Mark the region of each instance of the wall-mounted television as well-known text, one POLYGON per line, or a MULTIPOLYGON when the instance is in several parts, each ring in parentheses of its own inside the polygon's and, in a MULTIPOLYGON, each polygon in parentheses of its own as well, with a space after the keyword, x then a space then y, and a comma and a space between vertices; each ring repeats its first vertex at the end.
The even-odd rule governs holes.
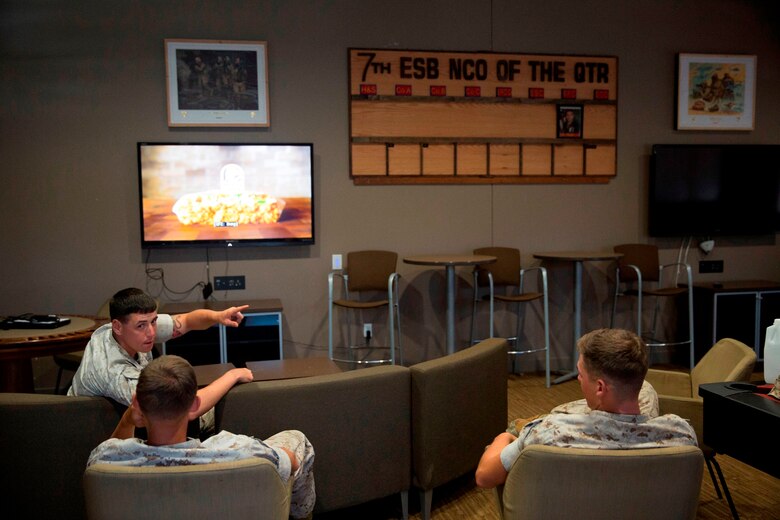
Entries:
POLYGON ((780 231, 780 145, 708 145, 686 144, 655 144, 651 150, 648 207, 649 235, 657 237, 668 236, 735 236, 773 234, 780 231))
POLYGON ((315 236, 313 199, 313 145, 308 143, 262 144, 224 143, 169 143, 139 142, 137 146, 139 181, 141 233, 142 247, 225 246, 255 246, 313 244, 315 236))

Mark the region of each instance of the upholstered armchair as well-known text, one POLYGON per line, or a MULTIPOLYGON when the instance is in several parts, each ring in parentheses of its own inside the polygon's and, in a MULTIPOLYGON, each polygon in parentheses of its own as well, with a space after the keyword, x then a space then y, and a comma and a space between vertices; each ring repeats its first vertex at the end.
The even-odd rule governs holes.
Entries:
POLYGON ((530 444, 523 450, 511 469, 505 484, 495 489, 501 516, 504 520, 529 520, 543 518, 571 518, 584 519, 630 518, 634 520, 655 520, 659 518, 692 519, 696 517, 703 465, 703 457, 700 449, 692 446, 625 450, 609 450, 566 448, 530 444))
POLYGON ((702 358, 690 372, 650 369, 646 378, 654 387, 659 396, 659 406, 661 414, 673 413, 690 421, 697 435, 699 442, 703 442, 703 411, 702 400, 698 393, 699 384, 716 382, 747 381, 751 376, 756 360, 756 353, 742 342, 728 337, 717 342, 702 358))
POLYGON ((696 433, 701 448, 718 498, 723 498, 713 470, 714 465, 734 519, 739 518, 736 508, 719 465, 715 458, 716 452, 704 443, 703 426, 703 400, 698 394, 699 384, 718 382, 748 381, 754 369, 756 358, 754 350, 738 340, 725 338, 717 342, 702 358, 689 373, 684 372, 654 369, 649 370, 646 378, 654 387, 659 397, 659 410, 662 415, 672 413, 689 420, 696 433))
POLYGON ((83 481, 88 520, 158 518, 190 520, 196 518, 254 518, 268 520, 289 520, 292 478, 285 484, 270 461, 254 457, 235 461, 195 465, 158 467, 154 466, 132 467, 107 464, 94 464, 85 470, 83 481))

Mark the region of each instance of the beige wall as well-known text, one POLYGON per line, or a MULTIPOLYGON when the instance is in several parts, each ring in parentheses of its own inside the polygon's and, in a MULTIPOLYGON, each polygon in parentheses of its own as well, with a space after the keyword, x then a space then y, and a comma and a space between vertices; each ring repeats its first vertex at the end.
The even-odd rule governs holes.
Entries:
MULTIPOLYGON (((3 2, 0 6, 0 177, 2 297, 0 315, 24 312, 91 313, 118 288, 138 285, 163 300, 175 297, 145 275, 146 268, 163 269, 168 288, 183 292, 206 277, 207 250, 144 251, 140 249, 135 148, 136 141, 314 142, 317 244, 310 247, 209 249, 210 275, 245 274, 248 290, 214 294, 220 299, 281 298, 285 304, 286 355, 323 355, 326 348, 326 278, 332 254, 367 248, 393 249, 400 254, 459 253, 490 244, 520 247, 529 266, 535 251, 604 249, 621 242, 646 241, 646 183, 649 150, 653 143, 780 143, 780 109, 775 90, 780 81, 778 28, 759 1, 546 1, 352 1, 63 2, 3 2), (619 58, 618 176, 607 185, 355 187, 348 176, 347 47, 612 55, 619 58), (170 129, 167 124, 163 38, 262 40, 268 41, 271 125, 268 129, 170 129), (674 130, 675 56, 677 52, 741 53, 758 55, 757 113, 755 131, 736 133, 678 132, 674 130)), ((398 263, 403 278, 404 338, 408 362, 439 356, 444 352, 443 273, 398 263)), ((697 280, 780 278, 780 249, 775 236, 752 239, 719 240, 710 258, 726 261, 723 275, 696 275, 697 280)), ((568 368, 571 348, 571 266, 551 265, 554 368, 568 368)), ((609 292, 606 264, 592 264, 585 270, 585 329, 608 324, 609 292)), ((464 274, 459 293, 459 337, 468 335, 469 278, 464 274)), ((661 241, 664 260, 676 259, 681 240, 661 241)), ((694 246, 687 258, 696 265, 700 255, 694 246)))

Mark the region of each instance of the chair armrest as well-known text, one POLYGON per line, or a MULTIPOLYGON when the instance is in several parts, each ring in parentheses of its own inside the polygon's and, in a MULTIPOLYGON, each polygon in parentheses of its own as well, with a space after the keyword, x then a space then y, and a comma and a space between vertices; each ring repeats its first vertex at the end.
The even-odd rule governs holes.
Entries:
POLYGON ((676 262, 674 263, 663 264, 659 266, 659 281, 663 278, 663 274, 665 270, 672 268, 677 268, 678 277, 681 267, 684 272, 687 279, 687 286, 692 286, 692 272, 690 264, 682 262, 676 262))
POLYGON ((348 299, 348 291, 347 287, 348 279, 348 275, 340 271, 331 271, 328 275, 328 284, 329 300, 333 301, 337 299, 337 290, 334 286, 337 277, 342 280, 341 287, 342 296, 348 299))
POLYGON ((661 414, 674 414, 688 420, 696 433, 699 445, 703 443, 703 402, 701 398, 679 397, 660 394, 659 397, 659 409, 661 414))
POLYGON ((679 267, 690 268, 690 264, 683 262, 675 262, 673 263, 663 264, 658 267, 662 270, 673 267, 679 267))
POLYGON ((659 395, 682 397, 689 398, 693 397, 693 392, 691 378, 688 373, 655 369, 649 369, 645 378, 654 388, 659 395))
POLYGON ((523 285, 525 274, 534 271, 538 271, 539 276, 537 279, 541 278, 541 285, 543 293, 547 293, 547 289, 548 285, 547 280, 547 269, 542 266, 534 266, 520 269, 520 284, 521 292, 523 289, 523 285))

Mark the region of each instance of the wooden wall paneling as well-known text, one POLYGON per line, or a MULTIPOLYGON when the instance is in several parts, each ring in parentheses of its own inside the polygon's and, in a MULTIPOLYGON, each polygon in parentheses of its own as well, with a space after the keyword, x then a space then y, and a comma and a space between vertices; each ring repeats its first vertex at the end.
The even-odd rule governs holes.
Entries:
POLYGON ((455 145, 451 144, 426 144, 422 144, 422 174, 429 176, 451 176, 455 170, 455 145))
POLYGON ((552 176, 552 145, 544 144, 545 145, 524 144, 522 147, 522 176, 552 176))
POLYGON ((585 148, 585 160, 586 168, 585 175, 591 176, 600 175, 614 176, 616 174, 615 165, 616 149, 614 145, 600 145, 585 148))
POLYGON ((488 144, 458 144, 456 150, 456 176, 486 176, 488 169, 488 144))
POLYGON ((395 175, 420 175, 421 171, 421 148, 419 144, 392 144, 388 146, 388 174, 392 176, 395 175))
POLYGON ((386 157, 387 153, 385 144, 376 144, 354 143, 351 146, 351 167, 352 175, 357 176, 371 176, 386 175, 387 169, 387 164, 386 157))
POLYGON ((558 176, 567 175, 583 175, 584 157, 584 150, 581 143, 573 143, 571 144, 562 144, 553 146, 554 156, 554 175, 558 176))
POLYGON ((521 174, 520 167, 520 144, 489 144, 489 174, 497 176, 517 176, 521 174))

